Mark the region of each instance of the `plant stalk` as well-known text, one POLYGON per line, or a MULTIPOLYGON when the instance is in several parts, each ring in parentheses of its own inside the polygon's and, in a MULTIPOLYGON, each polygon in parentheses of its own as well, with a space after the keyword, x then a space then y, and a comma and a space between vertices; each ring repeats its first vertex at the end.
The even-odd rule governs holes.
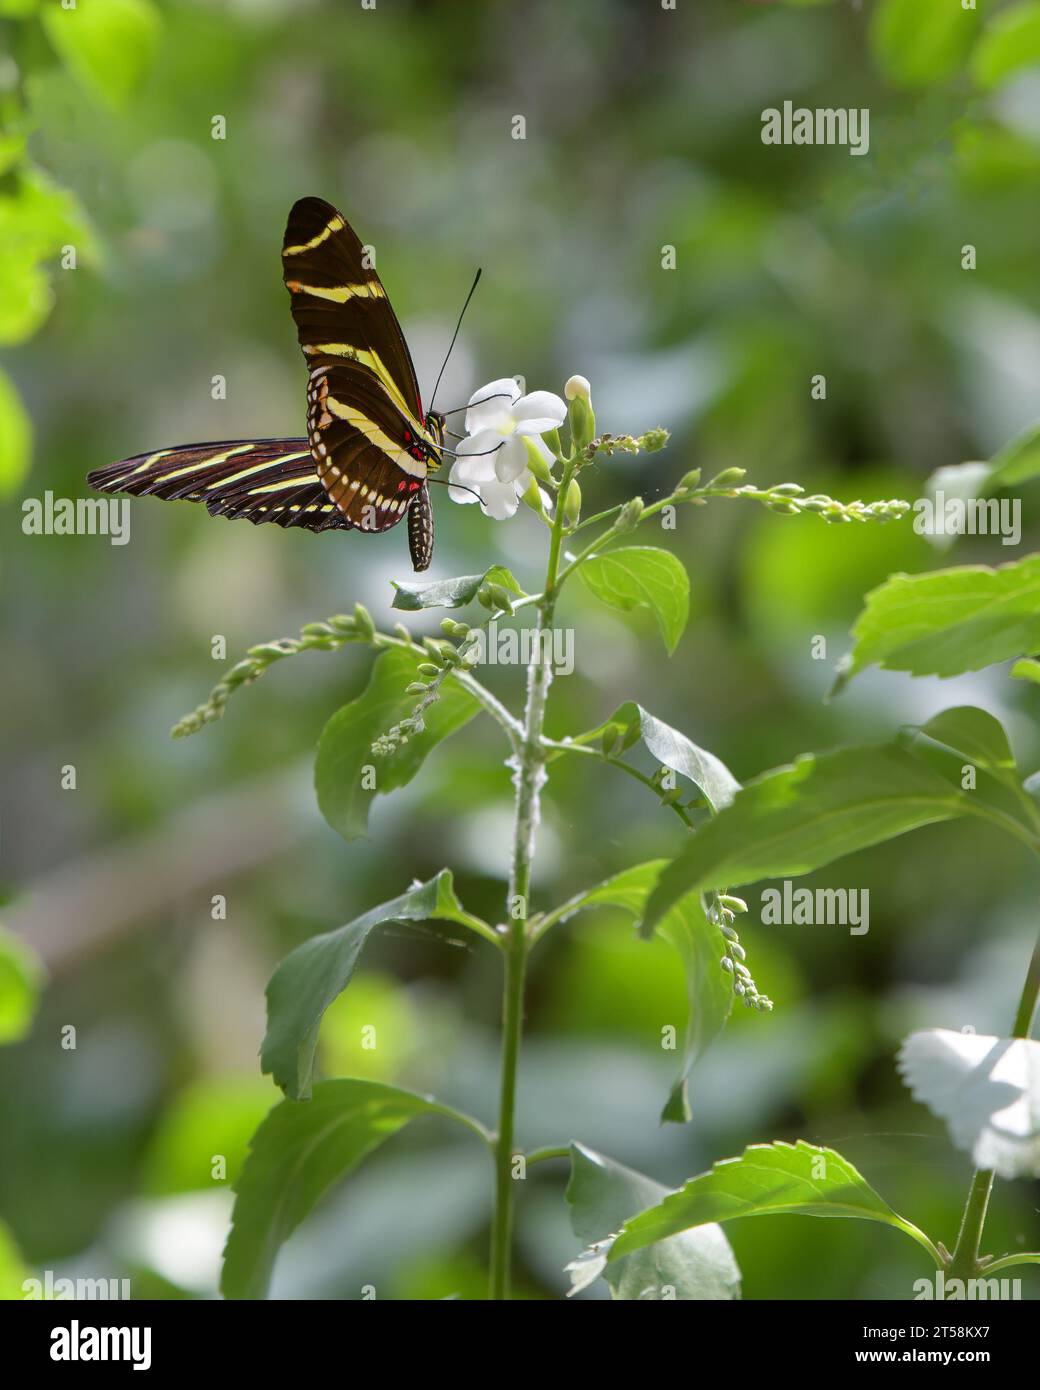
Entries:
MULTIPOLYGON (((983 1230, 989 1201, 996 1175, 992 1170, 976 1170, 973 1175, 956 1244, 949 1264, 949 1275, 966 1281, 977 1277, 980 1269, 979 1260, 983 1230)), ((1027 1038, 1030 1034, 1040 995, 1040 936, 1038 936, 1027 971, 1012 1031, 1013 1038, 1027 1038)))
POLYGON ((514 1195, 513 1169, 517 1078, 523 1023, 524 989, 529 942, 527 932, 530 909, 529 901, 541 789, 546 779, 543 734, 545 708, 552 677, 552 626, 556 600, 564 519, 563 499, 575 468, 574 459, 565 462, 551 535, 546 583, 538 607, 537 637, 529 670, 522 739, 512 761, 516 791, 514 830, 508 894, 503 997, 503 1030, 498 1129, 495 1144, 495 1192, 492 1228, 489 1295, 492 1300, 509 1299, 514 1195))

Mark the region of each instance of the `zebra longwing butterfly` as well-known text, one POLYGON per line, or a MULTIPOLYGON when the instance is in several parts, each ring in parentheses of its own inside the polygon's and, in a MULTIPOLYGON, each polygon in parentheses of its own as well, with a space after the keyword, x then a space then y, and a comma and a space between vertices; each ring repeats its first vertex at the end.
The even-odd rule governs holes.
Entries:
POLYGON ((440 466, 444 439, 444 416, 424 411, 409 348, 382 284, 348 221, 327 202, 312 196, 298 201, 290 212, 282 250, 283 276, 309 373, 306 437, 231 441, 174 447, 124 460, 90 472, 88 482, 97 490, 204 502, 210 514, 319 531, 331 529, 388 530, 407 516, 410 554, 415 571, 427 570, 433 555, 433 522, 426 478, 440 466))

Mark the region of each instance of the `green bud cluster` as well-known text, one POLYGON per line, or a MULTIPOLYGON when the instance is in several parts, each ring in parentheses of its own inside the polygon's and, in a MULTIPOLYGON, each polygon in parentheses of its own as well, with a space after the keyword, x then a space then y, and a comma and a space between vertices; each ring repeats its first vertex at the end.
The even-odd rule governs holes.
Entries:
POLYGON ((590 440, 583 450, 584 460, 591 460, 600 454, 611 456, 616 453, 635 454, 641 452, 656 452, 664 448, 670 437, 669 431, 657 426, 638 437, 628 434, 619 436, 606 433, 590 440))
POLYGON ((449 641, 428 636, 423 639, 422 647, 429 659, 419 662, 416 669, 418 679, 405 686, 405 693, 414 694, 420 697, 410 714, 375 739, 371 746, 374 756, 389 756, 425 729, 425 714, 428 708, 440 698, 441 687, 446 677, 454 671, 466 671, 477 662, 478 650, 478 633, 465 623, 447 617, 441 620, 441 631, 458 641, 457 647, 449 641))
POLYGON ((237 689, 258 679, 276 661, 309 650, 334 650, 347 643, 372 641, 375 635, 374 623, 364 606, 357 604, 353 615, 339 615, 322 622, 303 625, 299 639, 284 638, 254 646, 247 651, 246 657, 235 664, 212 690, 208 699, 195 710, 181 719, 171 730, 171 738, 182 738, 198 732, 205 726, 221 718, 231 696, 237 689))
POLYGON ((720 967, 733 978, 733 992, 747 1007, 766 1012, 773 1010, 773 1001, 759 992, 750 971, 745 963, 746 951, 740 943, 734 924, 736 913, 746 913, 748 904, 742 899, 733 895, 714 892, 709 895, 708 920, 718 926, 725 942, 723 954, 720 960, 720 967))
POLYGON ((512 613, 513 597, 505 587, 495 582, 485 582, 480 587, 477 593, 477 599, 481 606, 493 613, 498 612, 512 613))

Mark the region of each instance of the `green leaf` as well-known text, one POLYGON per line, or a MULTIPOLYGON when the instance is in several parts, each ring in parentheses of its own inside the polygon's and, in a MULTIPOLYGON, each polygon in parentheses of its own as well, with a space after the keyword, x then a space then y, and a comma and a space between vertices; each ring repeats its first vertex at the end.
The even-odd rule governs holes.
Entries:
POLYGON ((872 15, 870 29, 870 43, 876 61, 887 77, 895 84, 910 87, 924 86, 952 75, 962 66, 979 28, 976 11, 963 9, 959 0, 880 0, 872 15))
POLYGON ((14 1043, 25 1037, 31 1027, 46 973, 41 962, 29 946, 12 933, 0 927, 0 1044, 14 1043))
POLYGON ((20 134, 0 131, 0 174, 5 173, 22 159, 25 153, 25 136, 20 134))
POLYGON ((160 15, 150 0, 80 0, 74 9, 65 9, 56 4, 46 5, 41 16, 45 31, 67 70, 85 91, 113 111, 123 111, 139 87, 152 63, 158 44, 161 27, 160 15))
POLYGON ((867 595, 866 604, 853 629, 854 646, 840 667, 832 693, 840 691, 856 673, 875 663, 888 670, 908 671, 914 675, 953 676, 1031 652, 1040 646, 1040 554, 993 569, 982 566, 966 566, 913 576, 898 573, 867 595))
POLYGON ((1010 441, 994 456, 989 465, 989 485, 996 487, 1004 487, 1029 480, 1040 474, 1040 423, 1033 423, 1010 441))
POLYGON ((855 1167, 833 1150, 798 1141, 795 1145, 779 1142, 749 1146, 741 1156, 721 1162, 651 1208, 625 1222, 608 1255, 611 1262, 651 1244, 701 1225, 750 1216, 787 1214, 864 1219, 887 1224, 913 1237, 939 1260, 927 1236, 895 1213, 867 1183, 855 1167))
POLYGON ((927 824, 955 817, 971 807, 966 797, 941 776, 901 747, 889 744, 846 748, 823 754, 808 754, 749 783, 724 810, 697 830, 684 849, 663 874, 647 905, 646 926, 653 926, 677 900, 688 893, 775 878, 793 877, 808 873, 850 853, 927 824))
POLYGON ((409 783, 437 744, 468 722, 480 708, 475 698, 449 677, 440 687, 440 696, 424 713, 425 728, 388 754, 377 755, 372 752, 372 743, 411 713, 420 697, 405 688, 416 679, 418 663, 426 657, 424 651, 395 649, 382 654, 374 665, 366 691, 332 716, 321 735, 315 767, 315 782, 319 806, 328 824, 347 841, 366 836, 369 807, 376 794, 386 794, 409 783))
POLYGON ((611 752, 620 753, 640 738, 654 757, 662 764, 690 780, 704 796, 713 812, 729 804, 741 785, 721 760, 634 702, 626 702, 615 711, 605 723, 575 738, 573 742, 583 744, 599 741, 611 752))
POLYGON ((375 1148, 419 1114, 434 1113, 450 1117, 481 1134, 480 1125, 434 1100, 375 1081, 339 1080, 320 1083, 307 1103, 285 1100, 273 1108, 253 1136, 250 1151, 237 1184, 231 1231, 225 1248, 221 1289, 226 1298, 264 1298, 279 1248, 331 1186, 358 1165, 375 1148))
POLYGON ((641 917, 647 898, 665 864, 666 860, 653 860, 629 868, 594 886, 575 895, 543 918, 538 931, 539 936, 551 925, 569 920, 579 912, 594 907, 619 907, 636 919, 641 917))
POLYGON ((460 608, 475 600, 478 591, 484 583, 496 583, 519 597, 523 596, 523 591, 509 569, 494 565, 481 574, 427 582, 403 582, 391 581, 396 592, 391 606, 397 610, 415 611, 431 607, 460 608))
POLYGON ((720 968, 723 949, 723 939, 718 927, 708 920, 699 894, 689 894, 673 905, 658 925, 658 930, 676 949, 682 960, 686 978, 689 1012, 680 1070, 661 1115, 661 1122, 686 1123, 693 1117, 688 1091, 690 1075, 696 1063, 723 1029, 731 1014, 735 998, 731 977, 720 968))
POLYGON ((1030 2, 1014 5, 998 14, 987 24, 972 54, 971 71, 976 84, 987 89, 996 88, 1026 68, 1040 66, 1040 4, 1030 2))
MULTIPOLYGON (((659 933, 676 950, 682 962, 686 978, 689 1013, 680 1070, 661 1115, 662 1122, 686 1123, 691 1117, 687 1082, 693 1067, 721 1031, 731 1014, 734 998, 730 979, 720 968, 724 942, 718 927, 708 920, 699 896, 694 894, 675 902, 658 926, 659 933)), ((577 895, 547 915, 538 928, 539 937, 555 923, 567 921, 579 912, 598 907, 619 907, 637 922, 641 922, 649 895, 667 861, 653 860, 630 868, 577 895)))
POLYGON ((971 762, 979 766, 995 769, 1016 769, 1015 761, 1005 730, 998 720, 984 710, 969 705, 949 709, 935 716, 920 727, 920 732, 937 742, 964 755, 971 762))
POLYGON ((1040 661, 1032 658, 1024 658, 1014 663, 1009 673, 1012 678, 1023 679, 1040 685, 1040 661))
POLYGON ((25 1264, 14 1238, 5 1224, 0 1223, 0 1301, 24 1300, 28 1294, 24 1283, 34 1277, 30 1268, 25 1264))
POLYGON ((658 548, 633 546, 609 551, 591 557, 580 566, 578 572, 588 589, 608 606, 621 611, 630 611, 637 607, 647 607, 653 611, 669 654, 673 652, 686 626, 689 610, 689 579, 680 561, 670 552, 658 548))
POLYGON ((314 1057, 322 1016, 331 1003, 348 985, 367 937, 377 925, 390 921, 437 919, 456 922, 496 941, 492 927, 464 911, 454 891, 451 871, 443 870, 434 878, 375 908, 337 930, 311 938, 289 954, 278 966, 267 987, 268 1024, 261 1050, 261 1066, 290 1097, 304 1100, 310 1093, 314 1057))
POLYGON ((571 1174, 566 1193, 573 1231, 588 1249, 570 1267, 576 1293, 603 1273, 614 1298, 622 1300, 732 1300, 740 1297, 740 1272, 726 1236, 718 1225, 704 1225, 608 1265, 606 1259, 610 1235, 618 1230, 626 1219, 660 1203, 669 1190, 656 1182, 577 1143, 570 1144, 571 1174))
POLYGON ((54 296, 46 271, 40 263, 57 255, 65 245, 75 245, 81 262, 88 262, 96 256, 95 239, 74 195, 56 186, 39 170, 31 167, 19 169, 11 182, 11 190, 0 193, 0 344, 22 342, 42 325, 50 311, 54 296))
POLYGON ((31 457, 32 443, 32 428, 28 415, 12 382, 4 373, 0 370, 0 496, 8 496, 19 487, 28 471, 31 457))

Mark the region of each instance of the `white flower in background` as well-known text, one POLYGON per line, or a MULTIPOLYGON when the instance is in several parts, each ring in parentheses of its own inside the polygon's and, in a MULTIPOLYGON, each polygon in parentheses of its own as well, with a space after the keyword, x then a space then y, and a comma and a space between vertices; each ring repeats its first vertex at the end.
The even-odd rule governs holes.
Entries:
POLYGON ((523 395, 514 379, 506 378, 489 383, 471 396, 464 423, 469 436, 458 445, 456 460, 449 475, 449 497, 463 504, 481 500, 489 516, 503 520, 515 514, 520 498, 531 482, 528 466, 528 439, 548 463, 553 457, 539 436, 562 425, 567 413, 565 402, 553 393, 540 391, 523 395))

